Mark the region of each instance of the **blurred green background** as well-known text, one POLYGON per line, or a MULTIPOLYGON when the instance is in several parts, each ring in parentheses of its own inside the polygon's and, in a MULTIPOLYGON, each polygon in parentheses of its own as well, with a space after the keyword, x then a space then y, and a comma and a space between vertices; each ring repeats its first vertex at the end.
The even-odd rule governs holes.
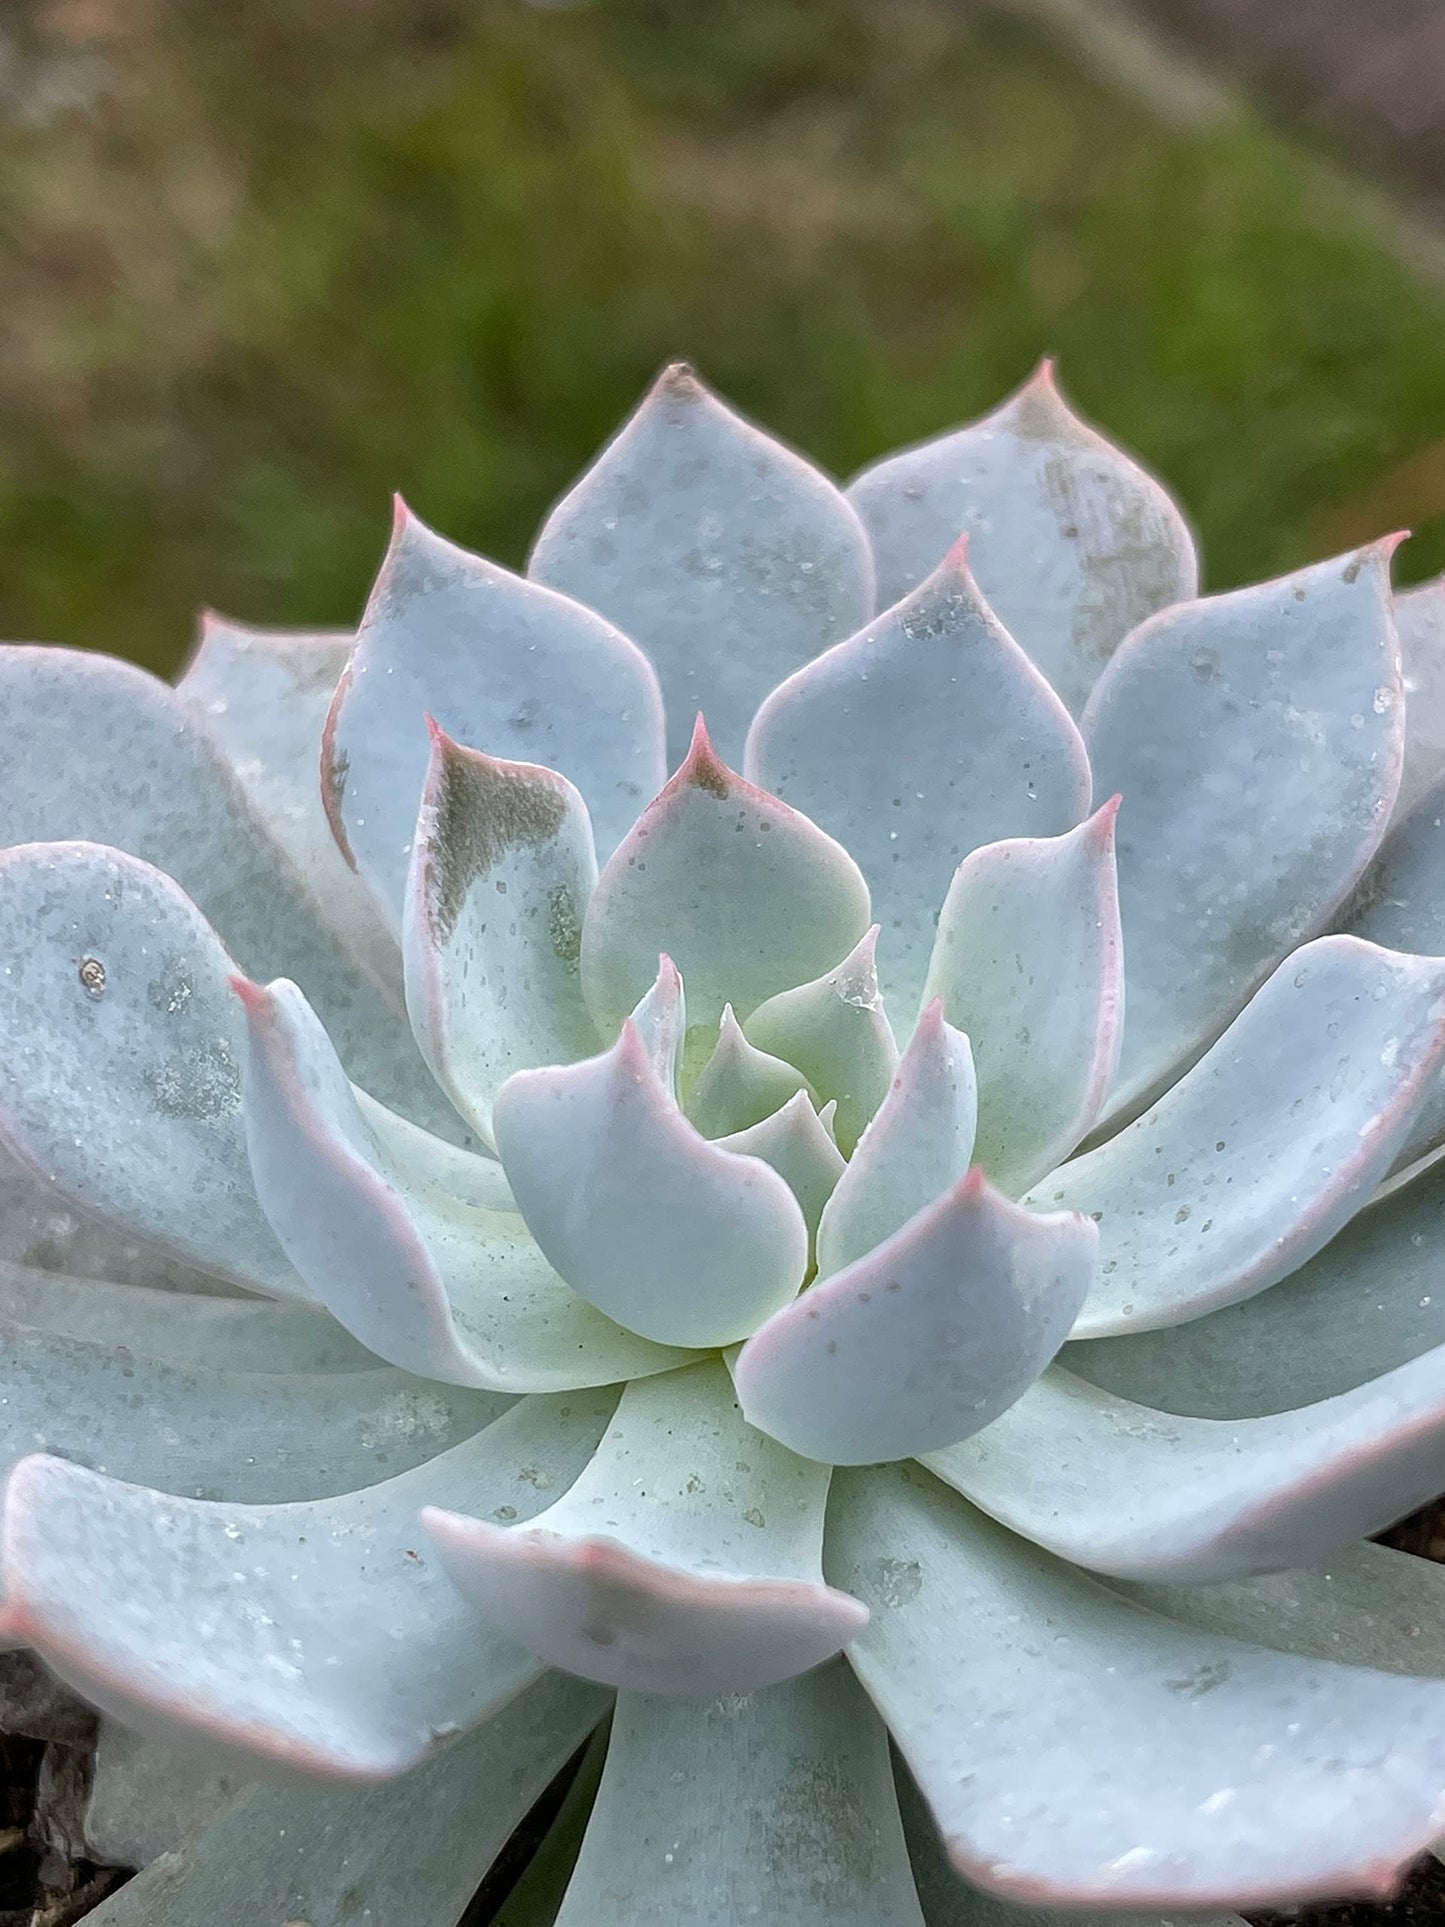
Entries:
POLYGON ((1209 583, 1225 587, 1408 522, 1407 578, 1445 568, 1445 291, 1403 261, 1321 158, 1247 115, 1213 127, 1181 125, 1111 91, 1026 20, 945 0, 604 0, 567 9, 481 0, 11 0, 0 60, 0 633, 111 649, 169 670, 189 648, 200 604, 248 621, 331 624, 353 620, 386 537, 392 488, 447 534, 516 565, 539 516, 668 357, 686 355, 732 400, 843 475, 887 447, 984 411, 1052 350, 1073 401, 1170 479, 1202 532, 1209 583))

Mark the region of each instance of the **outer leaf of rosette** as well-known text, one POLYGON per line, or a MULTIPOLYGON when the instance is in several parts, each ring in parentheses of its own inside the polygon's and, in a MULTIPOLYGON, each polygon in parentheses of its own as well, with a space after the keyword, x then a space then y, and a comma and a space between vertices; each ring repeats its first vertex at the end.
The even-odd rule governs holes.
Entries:
POLYGON ((431 760, 411 860, 403 922, 407 999, 416 1040, 429 1067, 463 1115, 490 1140, 490 1111, 496 1092, 514 1071, 540 1064, 571 1062, 595 1049, 597 1036, 581 994, 579 969, 582 917, 597 876, 591 823, 579 791, 558 773, 532 764, 508 762, 459 746, 433 723, 431 760))
POLYGON ((987 605, 968 567, 965 540, 959 540, 921 586, 858 633, 805 666, 769 695, 750 729, 745 767, 750 778, 807 813, 848 847, 868 881, 882 936, 879 965, 890 1001, 910 1019, 919 1007, 939 905, 959 863, 979 846, 1007 836, 1052 836, 1070 829, 1089 808, 1091 777, 1081 735, 1058 696, 987 605))
POLYGON ((637 1695, 620 1697, 600 1793, 555 1927, 675 1927, 682 1922, 749 1923, 761 1927, 923 1927, 893 1787, 886 1732, 845 1664, 834 1662, 784 1684, 711 1703, 637 1695), (697 1911, 698 1895, 727 1895, 726 1911, 697 1911))
POLYGON ((1351 936, 1332 935, 1303 946, 1281 964, 1208 1053, 1133 1124, 1059 1168, 1026 1196, 1034 1207, 1086 1210, 1100 1228, 1100 1276, 1074 1335, 1083 1339, 1182 1324, 1265 1290, 1298 1269, 1347 1225, 1387 1176, 1439 1069, 1445 1049, 1445 959, 1394 952, 1351 936))
POLYGON ((303 1299, 307 1294, 257 1205, 247 1160, 240 1101, 244 1027, 227 985, 235 965, 199 911, 172 880, 148 863, 97 844, 23 844, 0 853, 0 1136, 58 1208, 69 1200, 108 1226, 118 1242, 129 1237, 251 1290, 303 1299))
POLYGON ((739 1412, 722 1361, 711 1359, 679 1372, 629 1385, 592 1462, 562 1497, 523 1526, 509 1527, 449 1510, 426 1509, 421 1520, 453 1581, 496 1630, 510 1634, 550 1663, 603 1682, 650 1692, 710 1695, 747 1692, 806 1670, 838 1652, 867 1619, 855 1600, 822 1582, 821 1557, 829 1468, 805 1461, 750 1429, 739 1412))
POLYGON ((743 1346, 732 1368, 742 1407, 749 1421, 799 1454, 833 1464, 861 1464, 908 1457, 966 1438, 990 1423, 1032 1385, 1062 1346, 1091 1282, 1098 1234, 1090 1221, 1075 1213, 1032 1215, 991 1189, 976 1169, 877 1248, 820 1282, 772 1318, 743 1346))
POLYGON ((396 528, 329 715, 322 753, 323 795, 336 838, 394 929, 400 928, 410 853, 430 755, 426 718, 433 715, 451 737, 489 754, 555 768, 583 793, 602 849, 611 850, 664 776, 661 698, 653 669, 636 646, 593 611, 443 540, 398 504, 396 528))
POLYGON ((806 1271, 810 1239, 802 1212, 787 1183, 757 1156, 739 1156, 705 1139, 683 1115, 665 1078, 666 1058, 630 1017, 612 1048, 582 1063, 519 1072, 501 1089, 494 1110, 495 1141, 518 1208, 546 1257, 579 1295, 626 1329, 663 1344, 708 1348, 738 1341, 797 1293, 806 1271))
POLYGON ((856 942, 869 921, 867 884, 846 851, 801 814, 745 781, 720 761, 699 716, 685 761, 607 860, 583 924, 581 960, 583 991, 602 1034, 611 1036, 654 977, 658 952, 671 954, 683 974, 693 1023, 716 1024, 727 1002, 746 1014, 777 992, 816 975, 856 942))
POLYGON ((1404 767, 1394 815, 1398 822, 1445 776, 1445 574, 1394 595, 1394 614, 1401 644, 1406 732, 1404 767))
POLYGON ((1163 486, 1073 413, 1055 386, 1052 363, 1047 360, 1015 395, 984 419, 887 457, 860 473, 847 490, 870 533, 878 566, 880 602, 885 606, 904 595, 933 570, 961 530, 969 534, 979 584, 1000 617, 1076 715, 1101 669, 1129 631, 1149 614, 1197 593, 1197 567, 1189 528, 1163 486))
POLYGON ((326 819, 317 772, 321 738, 334 691, 355 642, 353 631, 310 632, 245 626, 208 611, 202 613, 200 640, 175 688, 177 695, 221 751, 261 819, 304 878, 326 916, 346 942, 389 985, 396 981, 398 961, 392 934, 383 927, 365 889, 343 860, 326 819))
POLYGON ((393 969, 384 983, 348 953, 219 752, 174 691, 137 667, 107 657, 57 648, 0 646, 0 712, 8 731, 7 758, 0 784, 0 846, 78 840, 111 846, 154 865, 190 896, 242 969, 263 978, 286 974, 300 982, 333 1029, 350 1070, 384 1101, 445 1130, 447 1111, 406 1035, 393 969))
POLYGON ((538 537, 527 572, 607 615, 646 650, 658 670, 667 709, 670 762, 683 756, 690 720, 700 708, 710 715, 724 756, 740 758, 747 725, 763 696, 789 672, 864 623, 873 612, 874 563, 859 519, 833 483, 803 459, 738 417, 680 363, 669 367, 594 465, 551 512, 538 537))
POLYGON ((1404 738, 1400 653, 1389 602, 1388 563, 1398 536, 1276 580, 1167 609, 1140 626, 1110 663, 1091 698, 1081 725, 1101 794, 1123 793, 1116 854, 1130 1006, 1112 1104, 1132 1114, 1216 1037, 1280 959, 1324 926, 1381 843, 1399 784, 1404 738))

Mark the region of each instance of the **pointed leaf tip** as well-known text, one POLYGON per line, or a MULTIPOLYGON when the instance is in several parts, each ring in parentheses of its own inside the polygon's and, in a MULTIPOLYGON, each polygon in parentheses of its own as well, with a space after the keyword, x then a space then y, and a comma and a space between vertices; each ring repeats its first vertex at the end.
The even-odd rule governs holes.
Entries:
POLYGON ((959 538, 916 588, 860 631, 799 670, 767 697, 749 730, 746 774, 811 816, 853 854, 869 883, 875 912, 886 931, 882 967, 890 998, 912 1014, 922 989, 939 905, 959 864, 971 851, 1008 835, 1058 834, 1077 822, 1089 805, 1090 777, 1082 740, 1062 701, 994 614, 969 566, 969 545, 959 538))
POLYGON ((817 1240, 819 1273, 826 1277, 878 1246, 961 1179, 971 1164, 977 1116, 976 1080, 969 1039, 945 1022, 941 1000, 935 998, 916 1026, 888 1090, 827 1205, 817 1240))
POLYGON ((733 1372, 748 1421, 803 1456, 833 1464, 858 1464, 909 1457, 971 1435, 999 1416, 1036 1380, 1063 1344, 1092 1279, 1098 1232, 1090 1220, 1073 1211, 1037 1217, 1001 1196, 975 1166, 875 1249, 828 1277, 774 1316, 741 1348, 733 1372))
POLYGON ((257 1019, 261 1018, 270 1003, 266 989, 241 973, 232 973, 228 979, 229 986, 243 1006, 248 1016, 257 1019))
POLYGON ((1197 592, 1197 571, 1189 528, 1161 485, 1072 411, 1057 386, 1049 358, 1002 406, 980 420, 878 461, 856 478, 846 492, 869 530, 878 564, 880 601, 887 608, 924 580, 962 527, 975 534, 972 569, 999 618, 1077 716, 1103 663, 1142 617, 1197 592))
POLYGON ((686 360, 676 360, 666 364, 657 377, 650 394, 661 400, 690 401, 703 399, 716 400, 710 390, 699 376, 693 364, 686 360))
POLYGON ((704 702, 722 754, 737 757, 757 703, 783 676, 867 620, 873 605, 873 563, 863 528, 835 485, 821 472, 745 420, 699 381, 690 367, 668 367, 591 468, 553 509, 536 540, 528 573, 609 616, 649 654, 657 669, 667 706, 669 763, 682 759, 689 718, 704 702))
POLYGON ((380 911, 399 930, 420 798, 438 737, 422 723, 429 714, 452 741, 503 759, 558 770, 585 795, 603 849, 611 848, 665 775, 661 699, 654 672, 635 645, 595 612, 461 548, 402 511, 368 601, 352 656, 334 699, 323 745, 323 788, 337 841, 350 852, 380 911))
POLYGON ((652 980, 656 957, 663 947, 677 957, 687 987, 693 1022, 715 1023, 727 1001, 748 1013, 782 989, 813 977, 855 941, 870 912, 867 885, 847 851, 801 813, 752 783, 721 761, 699 717, 687 756, 624 838, 602 871, 583 926, 581 960, 583 992, 602 1035, 609 1035, 652 980))
POLYGON ((627 1329, 664 1342, 704 1349, 737 1341, 798 1291, 808 1263, 808 1234, 802 1212, 786 1183, 759 1159, 735 1156, 704 1139, 676 1107, 660 1056, 631 1017, 611 1049, 580 1064, 520 1072, 503 1087, 493 1112, 497 1147, 520 1211, 549 1261, 578 1294, 627 1329))
POLYGON ((593 1051, 598 1041, 580 992, 579 961, 581 925, 598 870, 590 818, 581 795, 559 773, 530 762, 513 762, 461 746, 429 717, 432 747, 409 867, 402 923, 407 1008, 416 1042, 431 1072, 459 1110, 489 1142, 491 1100, 510 1074, 539 1064, 572 1061, 593 1051))

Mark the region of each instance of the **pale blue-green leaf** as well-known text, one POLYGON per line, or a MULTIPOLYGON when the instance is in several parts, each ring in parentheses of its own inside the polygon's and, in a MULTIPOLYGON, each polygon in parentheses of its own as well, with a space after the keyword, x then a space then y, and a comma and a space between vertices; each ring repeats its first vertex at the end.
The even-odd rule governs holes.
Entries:
POLYGON ((795 1457, 745 1424, 722 1362, 710 1360, 684 1371, 629 1385, 596 1457, 565 1495, 524 1527, 507 1527, 455 1511, 428 1510, 422 1517, 447 1572, 492 1625, 566 1671, 641 1691, 711 1696, 747 1692, 810 1668, 841 1650, 865 1617, 855 1601, 823 1584, 820 1560, 829 1469, 795 1457))
POLYGON ((1437 1561, 1368 1542, 1341 1548, 1319 1566, 1208 1586, 1119 1583, 1118 1591, 1152 1610, 1201 1628, 1276 1649, 1412 1677, 1445 1678, 1445 1568, 1437 1561))
POLYGON ((351 1491, 395 1475, 469 1437, 505 1409, 508 1401, 498 1394, 425 1383, 397 1370, 273 1374, 175 1366, 112 1347, 16 1325, 0 1328, 5 1358, 4 1402, 0 1406, 0 1475, 28 1453, 45 1452, 124 1480, 198 1498, 280 1503, 351 1491))
POLYGON ((1074 1336, 1094 1337, 1182 1323, 1271 1286, 1304 1263, 1347 1223, 1388 1173, 1445 1048, 1445 960, 1401 955, 1344 935, 1311 942, 1282 963, 1207 1055, 1142 1117, 1104 1144, 1069 1163, 1029 1194, 1036 1208, 1072 1207, 1092 1213, 1100 1227, 1100 1275, 1074 1336))
POLYGON ((383 1106, 354 1084, 351 1092, 369 1132, 390 1166, 405 1174, 408 1181, 436 1186, 456 1199, 497 1210, 515 1209, 502 1167, 493 1154, 464 1149, 428 1131, 383 1106))
POLYGON ((129 1352, 182 1368, 200 1366, 228 1372, 303 1373, 367 1370, 380 1363, 319 1306, 196 1293, 71 1276, 0 1260, 0 1320, 129 1352))
POLYGON ((292 984, 241 987, 251 1033, 246 1070, 246 1130, 257 1193, 283 1247, 317 1301, 375 1353, 428 1377, 516 1392, 563 1390, 668 1368, 678 1358, 617 1327, 569 1288, 553 1269, 515 1211, 475 1205, 404 1168, 369 1127, 321 1026, 292 984))
MULTIPOLYGON (((1406 817, 1397 817, 1368 871, 1337 920, 1340 928, 1381 945, 1422 954, 1445 955, 1445 781, 1426 792, 1406 817)), ((1445 1079, 1436 1078, 1397 1156, 1396 1169, 1404 1169, 1437 1148, 1445 1138, 1445 1079)))
POLYGON ((270 1927, 359 1927, 455 1927, 483 1875, 544 1790, 605 1711, 606 1697, 595 1688, 553 1673, 527 1689, 497 1716, 396 1783, 377 1787, 250 1786, 178 1854, 163 1856, 90 1915, 95 1927, 270 1927))
POLYGON ((713 1347, 737 1341, 797 1293, 806 1271, 809 1240, 803 1215, 786 1182, 758 1157, 739 1156, 704 1139, 685 1118, 660 1076, 636 1025, 629 1019, 614 1047, 580 1064, 518 1072, 503 1088, 493 1109, 496 1140, 519 1210, 545 1256, 581 1297, 631 1332, 668 1346, 713 1347))
POLYGON ((823 1120, 806 1091, 800 1090, 762 1122, 715 1140, 720 1147, 739 1155, 760 1157, 784 1178, 800 1205, 811 1238, 816 1235, 823 1210, 847 1167, 829 1127, 831 1119, 823 1120))
POLYGON ((82 1213, 51 1184, 20 1163, 0 1142, 0 1259, 80 1279, 108 1280, 162 1289, 177 1289, 192 1295, 239 1296, 239 1289, 178 1259, 174 1255, 82 1213))
POLYGON ((396 526, 328 720, 322 762, 323 793, 333 831, 393 928, 399 930, 408 865, 429 758, 428 714, 456 740, 493 756, 539 764, 561 771, 584 795, 601 850, 610 851, 665 776, 661 698, 651 666, 629 640, 591 610, 445 541, 398 505, 396 526))
POLYGON ((1414 588, 1396 593, 1393 599, 1395 619, 1401 645, 1406 728, 1404 766, 1395 811, 1397 819, 1407 814, 1445 775, 1445 578, 1445 574, 1414 588))
POLYGON ((1118 833, 1119 884, 1129 981, 1129 1014, 1114 1101, 1133 1106, 1216 1036, 1266 974, 1299 943, 1319 930, 1362 873, 1382 838, 1398 786, 1404 737, 1399 648, 1390 611, 1388 573, 1394 538, 1279 579, 1168 610, 1138 628, 1095 688, 1082 724, 1100 793, 1124 795, 1118 833))
POLYGON ((695 712, 706 710, 724 756, 739 759, 749 721, 766 692, 795 668, 861 625, 873 613, 874 569, 866 533, 835 485, 799 456, 738 417, 680 363, 666 369, 630 420, 545 520, 528 565, 528 574, 603 612, 646 650, 658 671, 666 704, 670 763, 682 758, 695 712))
POLYGON ((927 1927, 1246 1927, 1240 1915, 1171 1912, 1166 1918, 1130 1910, 1085 1911, 1034 1906, 1007 1901, 968 1882, 949 1864, 947 1851, 915 1781, 901 1762, 895 1762, 897 1797, 914 1878, 927 1927))
POLYGON ((665 1092, 675 1099, 677 1095, 687 1029, 687 1011, 685 991, 681 975, 672 959, 664 953, 659 953, 656 978, 631 1012, 631 1020, 653 1069, 665 1092))
POLYGON ((1323 1561, 1342 1546, 1383 1530, 1439 1493, 1445 1456, 1445 1350, 1444 1346, 1350 1392, 1302 1409, 1249 1419, 1203 1419, 1164 1413, 1119 1398, 1057 1368, 1040 1379, 986 1431, 924 1459, 929 1468, 1007 1526, 1073 1562, 1109 1575, 1204 1584, 1323 1561))
POLYGON ((1091 1222, 1075 1212, 1037 1217, 1006 1200, 975 1170, 916 1215, 886 1242, 822 1281, 767 1322, 740 1350, 732 1371, 748 1422, 807 1457, 835 1464, 858 1464, 907 1457, 953 1443, 988 1425, 1038 1377, 1062 1345, 1091 1281, 1097 1237, 1091 1222))
POLYGON ((1077 1342, 1066 1347, 1059 1361, 1070 1370, 1120 1396, 1169 1411, 1209 1418, 1244 1418, 1289 1410, 1346 1392, 1445 1343, 1445 1162, 1440 1162, 1367 1207, 1302 1267, 1264 1293, 1180 1326, 1129 1336, 1077 1342))
POLYGON ((556 772, 531 764, 504 761, 462 747, 434 727, 432 755, 417 826, 403 916, 407 1006, 421 1055, 457 1107, 489 1141, 491 1102, 511 1072, 541 1064, 571 1061, 596 1049, 596 1032, 581 994, 579 964, 582 918, 598 874, 590 821, 579 791, 556 772))
POLYGON ((1266 1651, 1147 1613, 993 1523, 915 1466, 838 1473, 829 1522, 829 1573, 873 1608, 848 1655, 903 1751, 958 1869, 976 1883, 1035 1906, 1133 1909, 1291 1904, 1319 1897, 1389 1897, 1406 1862, 1438 1836, 1445 1784, 1445 1686, 1266 1651))
POLYGON ((114 846, 159 867, 189 895, 243 969, 264 978, 286 973, 301 982, 335 1034, 349 1070, 381 1098, 438 1129, 449 1112, 420 1061, 405 1028, 394 960, 383 982, 350 956, 278 843, 274 842, 237 780, 177 693, 136 667, 102 656, 54 648, 0 646, 0 717, 9 715, 7 768, 0 790, 0 846, 42 841, 87 841, 114 846))
POLYGON ((898 1061, 898 1050, 879 986, 876 963, 877 926, 872 926, 838 965, 816 979, 783 991, 759 1007, 744 1021, 749 1040, 758 1048, 798 1067, 820 1101, 837 1104, 836 1138, 845 1155, 851 1154, 868 1122, 888 1092, 898 1061))
POLYGON ((247 1507, 169 1497, 42 1456, 17 1466, 6 1487, 0 1553, 0 1636, 33 1647, 64 1680, 102 1710, 152 1734, 190 1739, 250 1771, 366 1781, 394 1776, 420 1763, 439 1742, 489 1717, 541 1672, 530 1650, 495 1636, 448 1582, 419 1528, 426 1505, 474 1505, 487 1516, 527 1519, 582 1472, 606 1427, 615 1395, 593 1392, 524 1400, 486 1430, 442 1457, 362 1491, 315 1503, 247 1507))
POLYGON ((940 904, 958 863, 979 845, 1012 835, 1051 835, 1069 829, 1090 806, 1090 773, 1082 739, 1056 694, 995 617, 972 579, 961 542, 919 588, 859 633, 792 675, 762 704, 749 735, 745 768, 751 779, 805 812, 844 844, 862 867, 883 932, 882 967, 887 992, 910 1016, 919 1004, 940 904))
POLYGON ((100 1716, 90 1766, 90 1787, 84 1814, 84 1842, 88 1858, 110 1865, 141 1869, 164 1854, 174 1852, 230 1803, 245 1781, 231 1766, 220 1767, 202 1749, 149 1738, 106 1716, 100 1716))
POLYGON ((0 1131, 11 1150, 59 1194, 118 1228, 236 1283, 287 1297, 307 1295, 256 1203, 246 1157, 240 1082, 243 1023, 227 984, 234 967, 213 930, 178 886, 148 864, 95 844, 25 845, 0 854, 0 1131))
POLYGON ((683 1920, 765 1924, 769 1927, 923 1927, 894 1793, 885 1731, 843 1662, 837 1661, 806 1676, 737 1698, 698 1703, 629 1693, 620 1696, 598 1797, 557 1927, 673 1927, 683 1920))
POLYGON ((1000 1187, 1016 1194, 1060 1164, 1096 1123, 1117 1067, 1125 1017, 1125 979, 1114 846, 1116 797, 1077 828, 1058 838, 1009 840, 978 849, 960 865, 943 904, 924 994, 943 998, 945 1013, 970 1036, 979 1078, 977 1160, 1000 1187))
POLYGON ((324 914, 351 950, 396 991, 400 988, 397 948, 363 886, 340 854, 323 808, 320 778, 320 744, 333 693, 355 641, 352 631, 307 632, 247 627, 206 611, 201 618, 201 638, 176 687, 180 699, 223 755, 259 817, 299 872, 324 914))
POLYGON ((945 1021, 941 999, 927 1006, 900 1060, 890 1090, 867 1127, 828 1202, 817 1233, 818 1269, 822 1277, 841 1269, 891 1237, 921 1210, 963 1178, 971 1165, 978 1095, 969 1038, 945 1021))
POLYGON ((704 1136, 714 1139, 745 1130, 768 1119, 799 1091, 811 1092, 804 1076, 791 1065, 753 1046, 742 1031, 730 1004, 726 1004, 719 1023, 717 1041, 699 1073, 684 1106, 687 1116, 704 1136))
POLYGON ((1129 631, 1147 615, 1197 593, 1197 565, 1189 529, 1161 484, 1069 410, 1054 382, 1051 362, 1045 362, 1024 387, 987 418, 890 456, 864 470, 847 489, 873 540, 883 605, 900 598, 934 568, 961 531, 969 535, 982 592, 1076 715, 1105 663, 1129 631))
POLYGON ((868 887, 847 852, 802 815, 740 778, 717 758, 700 717, 685 761, 608 859, 584 919, 581 946, 582 983, 587 1000, 602 1033, 609 1038, 654 978, 660 951, 674 958, 686 983, 691 1023, 712 1026, 729 1002, 746 1015, 766 999, 819 973, 853 945, 869 923, 868 887))

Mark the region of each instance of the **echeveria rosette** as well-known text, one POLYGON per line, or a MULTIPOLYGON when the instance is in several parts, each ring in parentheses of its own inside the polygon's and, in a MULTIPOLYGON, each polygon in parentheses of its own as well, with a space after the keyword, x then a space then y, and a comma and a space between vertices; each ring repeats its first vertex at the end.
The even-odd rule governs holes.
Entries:
POLYGON ((1445 1486, 1445 1216, 1434 1151, 1445 1134, 1445 863, 1439 587, 1399 598, 1404 670, 1388 584, 1389 541, 1269 584, 1199 600, 1189 531, 1160 485, 1069 412, 1046 369, 988 419, 878 463, 845 493, 674 368, 544 524, 525 578, 457 549, 404 512, 355 641, 210 627, 177 692, 109 661, 17 647, 0 655, 13 749, 0 798, 0 1317, 7 1338, 2 1621, 105 1715, 90 1826, 113 1853, 155 1854, 158 1803, 209 1821, 99 1911, 115 1927, 395 1918, 448 1927, 530 1803, 590 1732, 589 1763, 503 1921, 975 1927, 1379 1893, 1445 1828, 1445 1578, 1367 1539, 1445 1486))

